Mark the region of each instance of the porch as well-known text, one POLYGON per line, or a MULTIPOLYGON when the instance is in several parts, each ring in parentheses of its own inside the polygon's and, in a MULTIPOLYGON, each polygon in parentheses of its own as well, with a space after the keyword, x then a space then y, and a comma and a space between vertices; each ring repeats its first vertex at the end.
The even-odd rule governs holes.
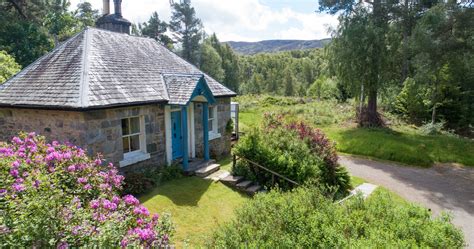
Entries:
POLYGON ((166 155, 168 165, 178 162, 182 164, 184 171, 190 174, 194 173, 197 169, 212 165, 212 161, 210 161, 209 143, 210 129, 209 125, 213 126, 212 121, 210 124, 210 118, 215 117, 216 113, 209 114, 210 108, 216 101, 209 88, 203 75, 172 74, 163 76, 166 85, 169 90, 169 98, 173 100, 168 103, 165 107, 166 155))

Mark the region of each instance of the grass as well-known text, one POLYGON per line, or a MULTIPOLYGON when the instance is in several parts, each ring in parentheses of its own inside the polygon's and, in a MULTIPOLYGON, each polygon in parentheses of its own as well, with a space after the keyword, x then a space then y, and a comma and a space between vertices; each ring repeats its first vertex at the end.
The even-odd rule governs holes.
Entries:
MULTIPOLYGON (((392 199, 395 202, 399 204, 408 204, 409 202, 397 194, 381 186, 378 186, 374 191, 368 198, 372 198, 373 196, 384 195, 389 195, 392 199)), ((362 184, 367 182, 367 181, 361 178, 353 176, 351 176, 351 181, 354 188, 362 184)))
POLYGON ((158 187, 151 192, 141 197, 140 200, 152 213, 170 213, 172 221, 175 225, 176 231, 173 240, 179 249, 187 245, 194 247, 200 247, 205 245, 207 239, 213 230, 217 228, 219 224, 231 220, 235 209, 248 200, 246 196, 232 190, 219 182, 214 182, 196 177, 188 177, 170 181, 158 187))
POLYGON ((393 161, 408 165, 428 167, 436 163, 455 163, 467 166, 474 166, 474 141, 451 135, 425 135, 413 127, 397 120, 388 128, 371 129, 357 127, 351 121, 354 115, 352 104, 340 104, 333 101, 324 101, 318 102, 276 105, 267 103, 265 96, 260 98, 243 96, 236 101, 254 101, 249 104, 242 106, 240 116, 240 128, 243 132, 260 123, 265 112, 281 112, 293 118, 303 119, 321 129, 333 140, 337 143, 337 148, 339 152, 363 156, 378 159, 393 161))

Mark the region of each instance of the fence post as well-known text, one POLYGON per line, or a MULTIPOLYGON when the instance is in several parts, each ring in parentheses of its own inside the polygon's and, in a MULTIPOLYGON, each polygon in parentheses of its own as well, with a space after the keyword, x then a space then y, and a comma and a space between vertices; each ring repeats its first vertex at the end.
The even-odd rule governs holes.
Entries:
POLYGON ((235 168, 236 164, 236 162, 237 158, 236 160, 236 156, 237 155, 233 154, 232 164, 232 168, 235 168))

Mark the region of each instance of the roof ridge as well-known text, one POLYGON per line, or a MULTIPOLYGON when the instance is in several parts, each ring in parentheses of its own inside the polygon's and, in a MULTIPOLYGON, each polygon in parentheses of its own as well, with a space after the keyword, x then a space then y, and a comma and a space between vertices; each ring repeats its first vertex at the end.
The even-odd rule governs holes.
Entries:
POLYGON ((88 34, 93 31, 89 28, 91 27, 86 27, 85 31, 84 32, 84 39, 82 55, 81 72, 79 87, 80 87, 79 91, 78 106, 81 107, 87 107, 89 104, 89 61, 88 57, 90 49, 91 38, 91 34, 88 34))

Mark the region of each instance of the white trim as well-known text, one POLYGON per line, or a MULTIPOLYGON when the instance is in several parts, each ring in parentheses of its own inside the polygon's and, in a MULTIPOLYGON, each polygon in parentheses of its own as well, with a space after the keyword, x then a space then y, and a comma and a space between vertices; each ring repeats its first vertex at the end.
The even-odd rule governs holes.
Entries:
MULTIPOLYGON (((221 135, 218 131, 218 109, 217 105, 212 105, 214 106, 207 106, 212 110, 208 112, 210 113, 213 112, 213 118, 208 118, 208 122, 210 120, 212 120, 212 126, 213 130, 209 130, 209 141, 216 139, 221 137, 221 135)), ((208 126, 209 128, 209 125, 208 126)))
POLYGON ((119 162, 119 166, 122 167, 123 167, 140 162, 145 160, 150 159, 150 154, 142 151, 135 151, 127 153, 124 154, 124 158, 123 160, 119 162))
POLYGON ((165 132, 166 160, 168 165, 171 165, 172 161, 172 140, 171 133, 172 135, 171 128, 171 110, 170 106, 166 105, 165 106, 165 132))
POLYGON ((209 141, 216 139, 221 137, 221 134, 219 133, 209 132, 209 141))

